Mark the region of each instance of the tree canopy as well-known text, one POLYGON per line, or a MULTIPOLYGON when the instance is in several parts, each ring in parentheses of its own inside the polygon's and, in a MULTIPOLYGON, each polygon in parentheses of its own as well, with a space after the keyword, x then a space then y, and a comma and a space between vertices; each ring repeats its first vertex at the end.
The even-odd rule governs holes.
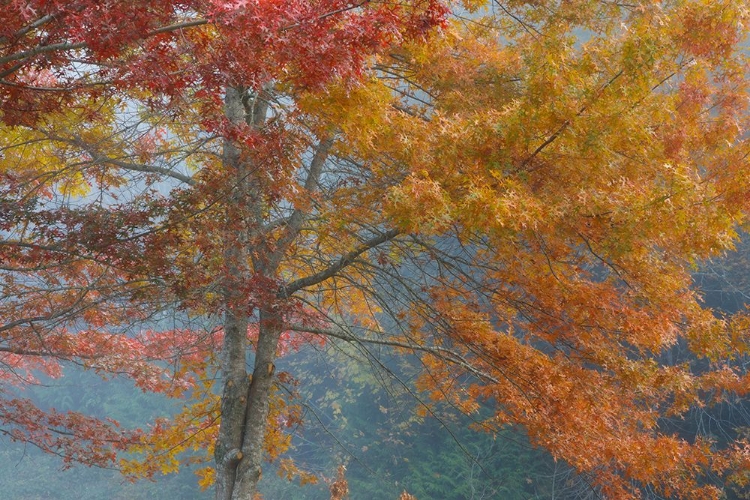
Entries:
MULTIPOLYGON (((747 126, 747 2, 678 0, 626 3, 586 0, 353 2, 340 0, 122 2, 36 0, 10 3, 0 14, 0 284, 0 377, 7 386, 31 383, 37 370, 56 377, 62 361, 77 363, 106 376, 129 375, 141 389, 187 399, 182 413, 144 430, 121 430, 117 423, 71 412, 43 411, 7 390, 0 402, 0 432, 75 461, 98 465, 116 463, 131 476, 177 469, 182 451, 199 450, 213 465, 201 471, 201 484, 215 484, 217 500, 254 498, 263 460, 278 458, 290 444, 287 430, 301 422, 293 392, 304 381, 275 367, 278 357, 299 348, 332 349, 344 342, 416 355, 421 363, 418 390, 469 413, 490 407, 480 426, 489 433, 520 424, 533 442, 581 472, 593 475, 598 489, 610 498, 638 498, 644 490, 675 498, 719 498, 723 483, 748 484, 748 442, 717 443, 708 436, 683 437, 669 431, 664 420, 747 394, 748 317, 744 311, 723 316, 704 304, 690 274, 703 259, 731 250, 747 217, 749 194, 747 126)), ((289 477, 314 478, 287 462, 289 477)))

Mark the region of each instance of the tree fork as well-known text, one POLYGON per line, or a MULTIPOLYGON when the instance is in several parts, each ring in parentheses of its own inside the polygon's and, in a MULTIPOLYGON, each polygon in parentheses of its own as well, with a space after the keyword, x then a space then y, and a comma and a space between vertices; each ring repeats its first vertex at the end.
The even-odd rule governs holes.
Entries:
POLYGON ((272 308, 260 310, 260 328, 252 377, 248 387, 241 453, 241 458, 237 464, 234 489, 230 500, 248 500, 254 498, 261 475, 261 469, 265 447, 264 445, 270 405, 270 398, 275 378, 275 365, 278 343, 283 327, 281 314, 272 308))
POLYGON ((247 325, 247 319, 243 317, 239 318, 229 311, 225 318, 225 330, 224 349, 222 362, 224 374, 224 384, 221 401, 221 422, 214 455, 216 466, 216 500, 231 500, 236 478, 238 465, 243 457, 242 446, 245 422, 248 404, 247 397, 248 389, 250 385, 245 367, 245 360, 247 325))

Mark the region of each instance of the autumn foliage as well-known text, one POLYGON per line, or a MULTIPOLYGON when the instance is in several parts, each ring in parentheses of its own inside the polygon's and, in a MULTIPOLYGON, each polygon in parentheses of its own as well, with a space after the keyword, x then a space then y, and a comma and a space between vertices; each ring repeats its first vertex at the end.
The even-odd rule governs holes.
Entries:
POLYGON ((744 440, 720 446, 707 435, 687 439, 667 430, 666 419, 747 395, 748 321, 745 312, 727 318, 704 306, 690 274, 703 260, 731 249, 750 209, 747 130, 747 4, 731 0, 705 0, 622 3, 581 0, 442 3, 434 0, 393 3, 369 1, 54 1, 12 2, 0 12, 0 356, 0 432, 80 463, 120 466, 127 474, 145 476, 176 470, 186 450, 204 453, 201 485, 216 484, 218 499, 254 498, 263 459, 279 459, 284 477, 314 480, 282 456, 302 415, 290 394, 300 382, 274 365, 289 350, 341 341, 392 347, 421 357, 420 391, 472 413, 492 408, 479 427, 491 432, 510 424, 524 426, 533 443, 595 479, 595 488, 609 498, 637 498, 646 489, 673 498, 719 498, 722 483, 747 486, 750 449, 744 440), (106 376, 128 376, 142 389, 188 399, 181 414, 141 430, 121 430, 115 422, 39 409, 9 388, 32 383, 39 373, 58 377, 63 363, 75 363, 106 376))

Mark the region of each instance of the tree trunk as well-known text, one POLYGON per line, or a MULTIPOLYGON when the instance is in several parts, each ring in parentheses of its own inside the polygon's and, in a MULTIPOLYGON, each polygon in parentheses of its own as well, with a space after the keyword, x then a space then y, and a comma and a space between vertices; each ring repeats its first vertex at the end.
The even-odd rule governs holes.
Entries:
MULTIPOLYGON (((253 500, 260 479, 270 398, 274 379, 274 365, 279 337, 282 330, 282 318, 271 305, 261 306, 258 339, 252 376, 247 375, 247 333, 254 307, 249 299, 250 291, 248 287, 254 274, 273 273, 263 262, 264 249, 251 249, 254 229, 262 224, 262 198, 253 179, 256 173, 250 158, 242 155, 238 147, 229 139, 225 139, 222 161, 233 190, 227 200, 224 240, 224 273, 222 277, 222 290, 225 309, 224 320, 224 338, 221 360, 221 368, 223 387, 221 402, 221 422, 214 455, 216 470, 216 500, 253 500), (254 269, 249 268, 252 257, 254 269)), ((261 127, 265 120, 266 104, 259 98, 248 107, 243 87, 229 87, 226 92, 225 111, 227 117, 234 125, 247 124, 252 127, 261 127)))
POLYGON ((248 388, 241 453, 241 457, 237 465, 234 475, 234 487, 230 500, 250 500, 255 497, 258 483, 261 477, 261 465, 263 460, 265 435, 269 412, 269 400, 273 387, 277 346, 282 327, 281 316, 271 311, 261 310, 260 317, 260 329, 253 372, 248 388))

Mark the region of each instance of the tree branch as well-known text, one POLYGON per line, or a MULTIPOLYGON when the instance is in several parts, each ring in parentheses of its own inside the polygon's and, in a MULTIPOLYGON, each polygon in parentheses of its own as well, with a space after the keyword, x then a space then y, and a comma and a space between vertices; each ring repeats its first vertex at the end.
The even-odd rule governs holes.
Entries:
MULTIPOLYGON (((328 157, 329 152, 334 142, 333 138, 327 138, 320 141, 316 149, 310 165, 308 174, 304 184, 304 189, 310 197, 319 190, 319 184, 325 163, 328 157)), ((288 247, 292 242, 298 236, 306 217, 306 212, 300 208, 296 208, 286 222, 284 231, 276 243, 276 248, 271 257, 271 261, 277 265, 281 260, 288 247)))
MULTIPOLYGON (((4 57, 0 57, 0 64, 4 64, 9 62, 28 59, 37 55, 52 52, 59 52, 70 51, 85 48, 89 45, 85 42, 78 42, 74 43, 66 42, 60 42, 55 44, 45 45, 39 45, 34 48, 11 54, 4 57)), ((209 20, 203 19, 196 19, 196 20, 180 22, 152 30, 144 34, 144 39, 155 35, 207 24, 209 20)))
POLYGON ((550 144, 556 140, 571 124, 573 120, 583 115, 588 109, 605 90, 624 74, 624 70, 621 70, 616 74, 599 89, 591 101, 580 108, 573 118, 570 118, 564 121, 562 125, 540 145, 536 148, 534 152, 522 162, 518 170, 522 169, 527 166, 530 162, 550 144))
POLYGON ((333 329, 316 328, 298 324, 292 324, 287 327, 293 331, 309 333, 331 337, 353 343, 364 344, 370 344, 405 349, 418 352, 422 352, 440 357, 440 358, 460 366, 478 378, 493 383, 499 383, 498 379, 485 372, 479 370, 460 354, 455 351, 444 347, 423 345, 407 342, 401 342, 392 340, 365 338, 356 336, 340 327, 340 332, 333 329))
POLYGON ((320 283, 332 277, 349 265, 358 257, 364 253, 384 243, 393 239, 402 232, 397 229, 393 229, 368 240, 363 243, 357 248, 346 254, 327 268, 317 273, 294 281, 281 288, 278 293, 279 298, 287 298, 297 291, 303 288, 320 283))
POLYGON ((75 135, 70 139, 45 132, 45 136, 54 141, 58 141, 74 145, 80 148, 90 155, 93 161, 98 164, 110 164, 125 170, 159 174, 171 177, 192 186, 196 184, 195 180, 188 176, 167 168, 151 165, 135 163, 125 161, 111 158, 101 153, 93 146, 85 142, 79 136, 75 135))
POLYGON ((283 32, 294 29, 301 26, 302 24, 313 21, 319 21, 335 15, 341 13, 356 9, 361 6, 370 2, 370 0, 363 0, 358 3, 341 8, 321 15, 308 18, 303 20, 281 28, 281 32, 283 32))

